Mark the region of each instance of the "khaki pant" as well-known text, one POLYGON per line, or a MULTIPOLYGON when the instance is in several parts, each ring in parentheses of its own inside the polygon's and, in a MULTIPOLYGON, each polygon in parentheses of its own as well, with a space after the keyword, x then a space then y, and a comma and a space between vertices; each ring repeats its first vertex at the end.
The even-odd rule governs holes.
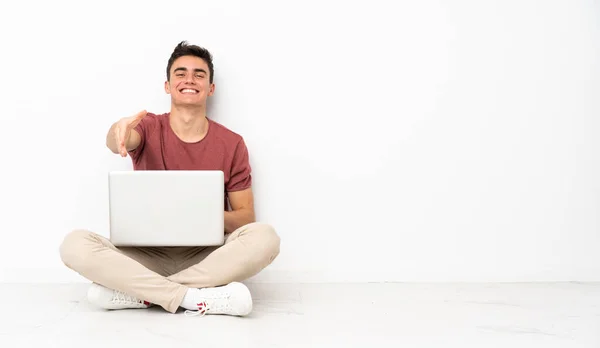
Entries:
POLYGON ((252 223, 241 227, 227 236, 224 246, 213 247, 116 247, 107 239, 90 231, 76 230, 67 235, 60 247, 60 255, 65 265, 89 280, 111 289, 115 289, 162 307, 170 313, 175 313, 179 307, 188 288, 216 287, 235 281, 242 281, 256 274, 270 264, 279 255, 280 239, 271 226, 261 223, 252 223))

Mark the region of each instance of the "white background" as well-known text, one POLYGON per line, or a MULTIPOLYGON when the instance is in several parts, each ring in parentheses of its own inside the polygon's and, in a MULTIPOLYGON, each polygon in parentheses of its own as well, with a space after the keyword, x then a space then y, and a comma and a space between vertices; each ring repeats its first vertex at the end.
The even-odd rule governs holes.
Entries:
POLYGON ((114 121, 143 109, 158 113, 169 111, 169 98, 163 90, 167 60, 177 42, 184 40, 209 48, 215 57, 216 93, 210 103, 210 117, 243 135, 250 149, 259 219, 274 225, 282 239, 282 255, 255 281, 501 281, 600 280, 600 146, 599 5, 593 1, 301 1, 204 1, 132 2, 38 1, 3 2, 0 6, 1 51, 0 116, 1 175, 0 186, 0 281, 59 282, 84 280, 61 264, 58 249, 64 235, 74 228, 85 228, 108 236, 107 171, 131 168, 130 159, 113 155, 105 146, 105 133, 114 121))

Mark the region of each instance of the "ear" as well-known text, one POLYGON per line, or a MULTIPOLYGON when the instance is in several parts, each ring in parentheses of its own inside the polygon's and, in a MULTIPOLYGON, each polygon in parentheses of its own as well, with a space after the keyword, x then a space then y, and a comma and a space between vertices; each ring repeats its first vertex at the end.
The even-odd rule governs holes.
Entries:
POLYGON ((213 82, 210 86, 208 94, 208 96, 212 96, 214 93, 215 89, 215 85, 213 82))
POLYGON ((170 94, 170 86, 168 81, 165 81, 164 88, 165 88, 165 92, 168 94, 170 94))

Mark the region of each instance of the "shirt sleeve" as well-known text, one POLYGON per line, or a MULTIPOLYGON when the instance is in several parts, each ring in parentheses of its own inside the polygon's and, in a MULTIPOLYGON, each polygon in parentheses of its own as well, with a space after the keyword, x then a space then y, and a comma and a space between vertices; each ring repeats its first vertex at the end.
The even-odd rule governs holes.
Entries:
POLYGON ((128 152, 131 158, 134 162, 138 160, 142 153, 144 149, 148 135, 155 122, 155 117, 150 114, 146 115, 134 129, 134 130, 138 132, 141 138, 139 146, 135 149, 128 152))
POLYGON ((231 167, 230 178, 226 188, 228 192, 244 190, 251 187, 252 182, 251 167, 249 161, 249 155, 247 147, 243 139, 241 139, 235 148, 231 167))

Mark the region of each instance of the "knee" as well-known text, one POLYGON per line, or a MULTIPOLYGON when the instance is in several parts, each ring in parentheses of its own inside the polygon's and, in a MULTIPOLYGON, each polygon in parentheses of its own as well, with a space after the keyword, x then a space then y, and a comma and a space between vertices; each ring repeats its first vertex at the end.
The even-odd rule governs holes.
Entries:
POLYGON ((270 257, 272 261, 275 257, 279 255, 280 251, 280 245, 281 241, 280 237, 276 231, 271 225, 264 223, 255 223, 253 227, 253 231, 256 235, 256 237, 259 241, 260 244, 264 249, 266 256, 270 257))
POLYGON ((92 233, 85 230, 73 230, 65 236, 59 248, 59 251, 62 262, 68 267, 72 269, 79 269, 85 266, 87 255, 85 245, 89 240, 92 233))

